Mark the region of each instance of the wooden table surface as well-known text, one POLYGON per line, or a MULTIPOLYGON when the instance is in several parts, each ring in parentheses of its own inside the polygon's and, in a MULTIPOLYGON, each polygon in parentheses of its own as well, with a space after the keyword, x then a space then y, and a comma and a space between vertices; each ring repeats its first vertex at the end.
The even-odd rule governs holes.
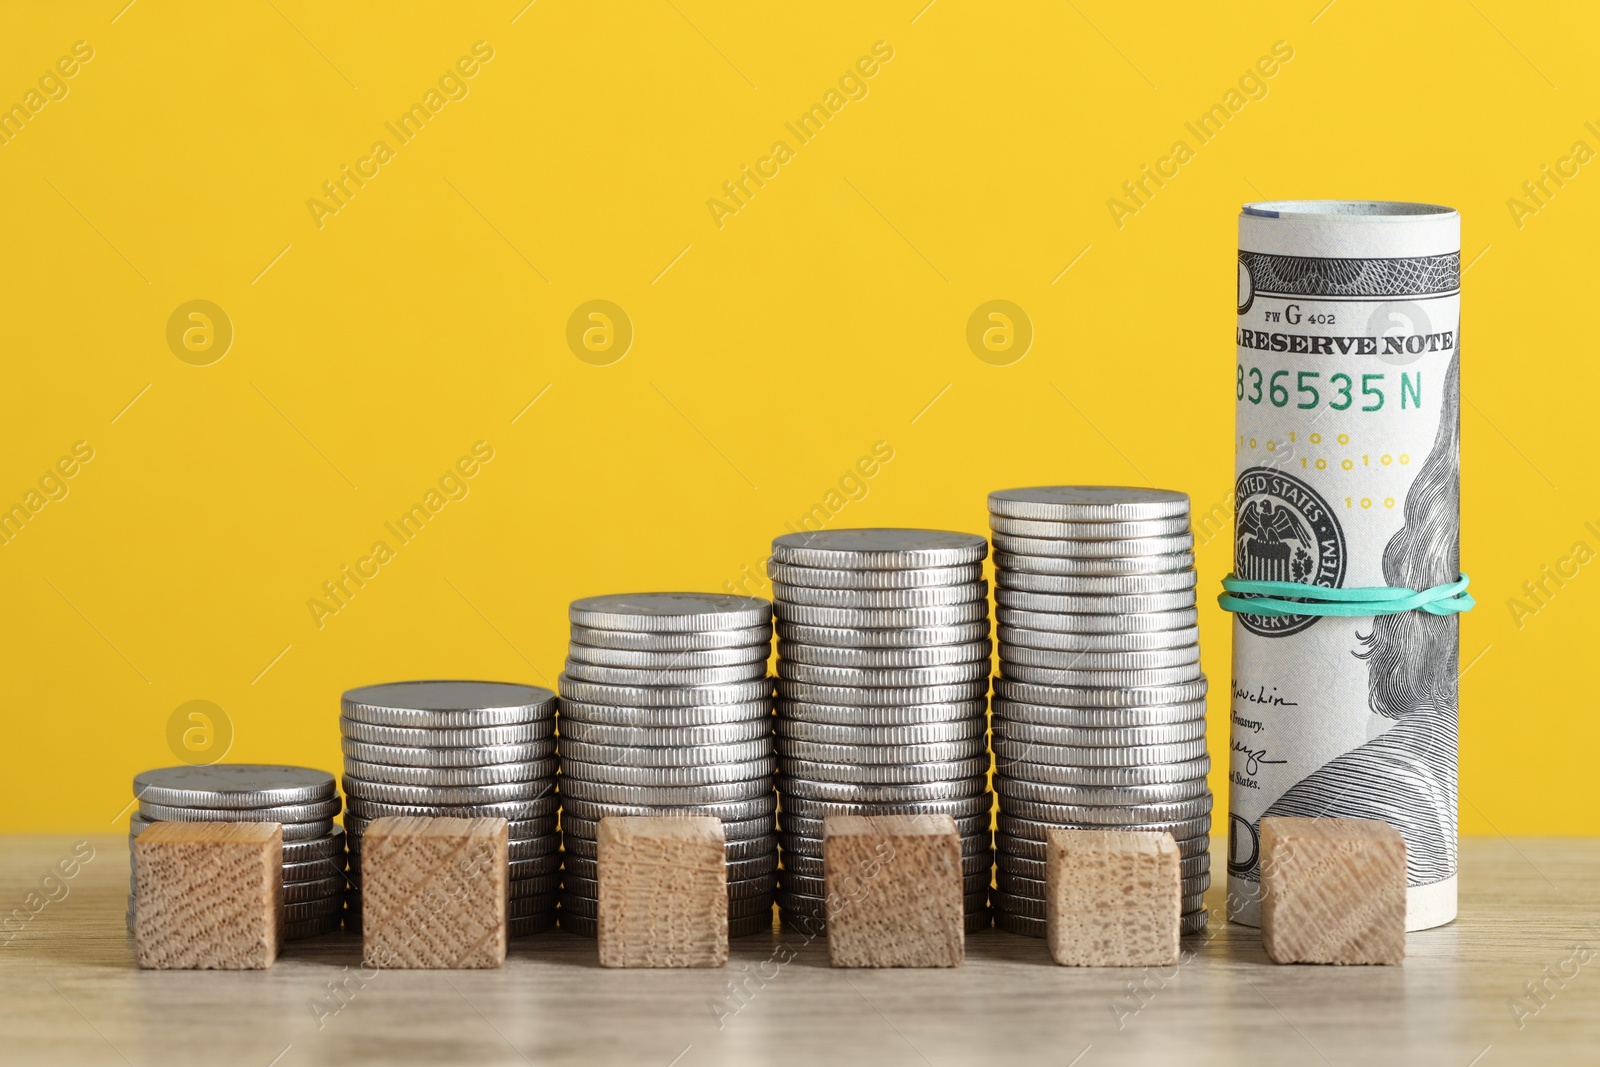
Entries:
MULTIPOLYGON (((1042 942, 993 930, 969 937, 965 967, 946 971, 833 970, 824 947, 786 931, 735 940, 727 971, 617 971, 598 968, 594 942, 557 930, 516 941, 503 971, 383 972, 359 981, 360 939, 341 933, 290 945, 275 967, 265 972, 150 972, 137 970, 123 919, 127 887, 126 837, 89 838, 96 856, 0 948, 0 987, 5 1019, 0 1063, 72 1065, 238 1064, 254 1067, 366 1063, 581 1064, 692 1067, 709 1064, 898 1064, 937 1067, 991 1063, 1094 1067, 1101 1064, 1473 1065, 1600 1062, 1600 840, 1470 839, 1461 846, 1461 917, 1450 927, 1409 935, 1407 962, 1399 968, 1279 967, 1267 961, 1256 932, 1220 920, 1221 892, 1213 888, 1211 937, 1186 940, 1194 955, 1175 970, 1068 969, 1052 965, 1042 942), (341 1007, 329 986, 349 979, 341 1007), (1528 997, 1530 983, 1544 983, 1540 1001, 1528 997), (742 1007, 729 983, 743 984, 742 1007)), ((28 912, 27 898, 78 839, 60 837, 0 838, 0 907, 28 912)))

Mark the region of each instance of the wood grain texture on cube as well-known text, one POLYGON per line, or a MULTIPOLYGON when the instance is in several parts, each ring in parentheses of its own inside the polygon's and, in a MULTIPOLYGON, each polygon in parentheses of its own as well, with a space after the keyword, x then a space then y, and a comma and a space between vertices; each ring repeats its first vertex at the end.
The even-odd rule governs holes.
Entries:
POLYGON ((601 819, 597 835, 598 903, 598 947, 602 967, 722 967, 728 960, 728 895, 724 828, 716 817, 606 817, 601 819))
POLYGON ((282 943, 282 828, 276 823, 193 823, 161 822, 148 827, 133 843, 137 917, 135 941, 139 966, 156 969, 260 969, 273 965, 282 943))
POLYGON ((364 831, 361 854, 363 961, 374 967, 456 969, 500 967, 507 950, 508 826, 503 818, 437 818, 412 816, 376 818, 364 831))
POLYGON ((1180 852, 1171 834, 1135 831, 1051 829, 1046 845, 1046 939, 1054 961, 1067 966, 1158 966, 1177 962, 1180 945, 1181 893, 1180 852))
POLYGON ((829 955, 833 967, 955 967, 963 964, 965 948, 961 845, 954 819, 947 815, 895 815, 873 816, 827 815, 824 820, 823 849, 829 955))
POLYGON ((1271 960, 1278 963, 1397 964, 1404 959, 1407 880, 1405 842, 1398 830, 1379 820, 1270 817, 1260 821, 1260 860, 1262 897, 1261 920, 1263 944, 1271 960))

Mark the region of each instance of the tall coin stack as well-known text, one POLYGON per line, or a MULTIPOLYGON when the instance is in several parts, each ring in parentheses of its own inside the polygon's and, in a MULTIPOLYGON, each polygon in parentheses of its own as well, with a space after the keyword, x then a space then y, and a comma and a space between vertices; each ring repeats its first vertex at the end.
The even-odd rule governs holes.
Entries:
POLYGON ((980 535, 911 529, 847 529, 776 537, 769 566, 779 641, 777 719, 782 869, 778 899, 784 924, 814 934, 827 919, 822 856, 823 819, 830 814, 949 814, 961 833, 968 930, 989 926, 988 897, 992 863, 986 717, 991 651, 986 583, 981 572, 988 545, 980 535))
POLYGON ((561 908, 562 927, 593 937, 597 931, 597 842, 599 821, 606 816, 713 816, 722 820, 726 837, 730 937, 771 930, 777 851, 774 818, 771 682, 766 671, 771 649, 771 605, 763 599, 722 594, 645 593, 591 597, 570 605, 571 644, 560 686, 560 784, 565 862, 561 908))
MULTIPOLYGON (((133 786, 140 810, 130 820, 130 862, 134 838, 154 822, 275 822, 283 825, 282 854, 285 939, 304 938, 339 929, 346 885, 344 831, 332 823, 340 808, 332 774, 303 767, 247 764, 217 764, 206 766, 177 766, 144 772, 134 777, 133 786)), ((127 924, 131 931, 136 923, 136 874, 130 878, 127 924)))
POLYGON ((1045 838, 1052 827, 1170 831, 1181 852, 1183 932, 1192 934, 1206 925, 1201 896, 1209 884, 1210 765, 1205 738, 1205 678, 1201 671, 1188 496, 1157 489, 1059 486, 999 491, 988 497, 995 552, 996 597, 1001 675, 995 682, 992 724, 999 812, 997 823, 996 923, 1011 932, 1043 936, 1045 927, 1045 838))
POLYGON ((360 864, 362 832, 373 819, 389 816, 474 817, 504 818, 508 821, 509 937, 530 934, 554 926, 561 862, 557 817, 555 738, 556 697, 549 689, 519 684, 472 681, 410 681, 357 688, 344 693, 340 723, 345 761, 346 826, 350 844, 351 895, 346 927, 361 928, 360 864))

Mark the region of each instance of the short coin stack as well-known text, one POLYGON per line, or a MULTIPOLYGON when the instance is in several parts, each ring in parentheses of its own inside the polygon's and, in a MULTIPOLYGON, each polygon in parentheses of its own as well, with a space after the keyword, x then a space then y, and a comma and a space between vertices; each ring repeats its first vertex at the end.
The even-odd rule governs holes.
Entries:
MULTIPOLYGON (((331 821, 341 810, 332 774, 303 767, 247 764, 217 764, 206 766, 178 766, 142 772, 132 782, 140 810, 130 820, 130 861, 133 839, 152 823, 166 821, 197 822, 281 822, 285 939, 304 938, 339 929, 346 885, 344 832, 331 821)), ((127 921, 130 931, 136 923, 136 885, 131 877, 127 921)))
POLYGON ((374 819, 387 816, 476 817, 505 818, 509 829, 509 936, 524 936, 554 926, 559 886, 560 854, 555 787, 555 694, 546 688, 518 684, 474 681, 410 681, 357 688, 344 693, 340 723, 345 761, 346 824, 350 845, 350 871, 354 886, 345 925, 360 929, 360 849, 363 830, 374 819))
POLYGON ((774 816, 771 681, 766 674, 771 648, 771 605, 763 599, 723 594, 643 593, 592 597, 576 601, 570 606, 571 643, 565 671, 560 680, 560 785, 565 856, 561 910, 562 927, 591 937, 596 933, 598 890, 597 847, 599 823, 604 816, 712 816, 723 820, 726 842, 730 937, 770 931, 777 855, 774 816))
POLYGON ((1045 836, 1051 827, 1169 831, 1181 851, 1183 932, 1196 932, 1206 924, 1201 895, 1209 885, 1210 767, 1205 738, 1205 679, 1200 667, 1189 501, 1183 493, 1151 489, 1059 486, 999 491, 988 497, 995 552, 996 596, 1001 677, 996 680, 992 722, 999 810, 997 825, 996 922, 1011 932, 1044 936, 1045 836))
POLYGON ((962 837, 967 929, 987 928, 992 861, 986 720, 991 651, 986 583, 981 576, 988 545, 981 535, 906 529, 849 529, 783 535, 774 540, 770 565, 779 640, 777 721, 783 862, 778 899, 784 924, 806 931, 819 931, 827 914, 822 855, 823 821, 827 815, 947 814, 954 817, 962 837))

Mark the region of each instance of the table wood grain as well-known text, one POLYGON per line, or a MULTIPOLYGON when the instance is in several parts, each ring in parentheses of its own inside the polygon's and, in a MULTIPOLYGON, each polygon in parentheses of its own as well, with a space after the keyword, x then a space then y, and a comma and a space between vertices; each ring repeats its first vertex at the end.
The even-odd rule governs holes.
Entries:
POLYGON ((138 970, 123 919, 127 887, 126 837, 88 838, 96 856, 45 897, 44 879, 82 837, 0 837, 0 905, 12 916, 0 952, 0 996, 5 1018, 0 1063, 71 1065, 233 1064, 254 1067, 370 1063, 566 1064, 692 1067, 714 1064, 896 1064, 935 1067, 994 1063, 1092 1067, 1103 1064, 1475 1065, 1600 1062, 1600 840, 1469 839, 1461 847, 1461 917, 1449 927, 1409 935, 1407 962, 1398 968, 1276 967, 1265 958, 1257 932, 1221 921, 1221 890, 1212 889, 1210 937, 1185 939, 1192 954, 1174 970, 1067 969, 1051 964, 1043 942, 991 930, 968 938, 966 966, 953 970, 875 971, 830 969, 825 945, 786 931, 735 940, 727 971, 618 971, 598 967, 595 942, 557 930, 515 941, 503 971, 361 973, 359 937, 341 933, 289 945, 276 966, 266 972, 146 972, 138 970))

